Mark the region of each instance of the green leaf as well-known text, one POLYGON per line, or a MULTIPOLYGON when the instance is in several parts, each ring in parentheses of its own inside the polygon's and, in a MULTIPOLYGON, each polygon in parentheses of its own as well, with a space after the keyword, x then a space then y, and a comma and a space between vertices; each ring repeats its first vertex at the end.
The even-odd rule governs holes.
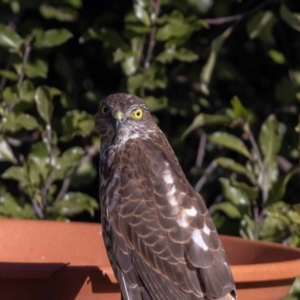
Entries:
POLYGON ((7 70, 0 70, 0 76, 4 77, 5 78, 13 81, 17 81, 18 79, 18 75, 14 72, 7 70))
POLYGON ((262 152, 264 156, 264 165, 266 166, 270 164, 275 158, 281 147, 282 139, 283 137, 279 130, 279 123, 274 115, 270 115, 266 120, 262 126, 261 129, 259 136, 259 144, 262 152))
POLYGON ((185 23, 181 22, 183 23, 169 24, 167 24, 157 30, 156 37, 157 40, 160 41, 166 41, 173 37, 180 37, 185 36, 190 34, 192 30, 189 24, 185 23))
POLYGON ((287 236, 289 229, 290 224, 290 220, 287 214, 290 207, 288 204, 282 202, 278 202, 270 206, 266 210, 266 216, 259 229, 259 238, 267 241, 278 242, 282 242, 287 236))
POLYGON ((35 77, 47 78, 48 68, 48 67, 47 63, 42 60, 38 59, 33 62, 27 63, 24 68, 25 72, 26 75, 30 78, 37 78, 35 77))
POLYGON ((76 12, 73 10, 68 9, 60 7, 61 8, 58 8, 51 6, 47 4, 42 4, 39 8, 39 10, 42 16, 47 19, 55 19, 59 21, 69 22, 77 20, 76 19, 76 12))
POLYGON ((294 29, 298 31, 300 31, 300 14, 296 13, 292 13, 283 3, 280 7, 280 15, 283 20, 294 29))
POLYGON ((225 115, 215 114, 216 115, 205 114, 201 113, 195 117, 191 125, 187 128, 182 137, 183 139, 190 133, 194 130, 200 127, 207 125, 229 125, 232 120, 232 119, 225 115))
POLYGON ((278 179, 279 173, 278 166, 276 160, 272 160, 270 164, 265 167, 265 181, 264 183, 262 171, 258 173, 258 182, 260 185, 264 185, 266 186, 266 190, 269 191, 271 190, 274 184, 278 179))
POLYGON ((208 88, 211 79, 212 73, 214 69, 219 50, 220 50, 222 45, 227 38, 230 34, 232 29, 228 29, 225 31, 219 36, 212 41, 210 54, 206 63, 203 67, 200 76, 201 91, 205 94, 207 95, 211 92, 209 92, 209 86, 208 88))
POLYGON ((241 214, 237 208, 230 202, 224 202, 216 204, 212 207, 216 210, 218 210, 224 212, 228 217, 232 218, 236 218, 238 219, 242 217, 241 214))
POLYGON ((145 26, 149 27, 151 24, 150 18, 149 15, 144 7, 138 3, 136 4, 134 4, 133 8, 137 19, 141 21, 145 26))
POLYGON ((34 86, 30 80, 26 79, 22 82, 22 83, 20 87, 19 88, 19 96, 20 100, 21 100, 25 101, 30 102, 34 100, 35 90, 34 86))
POLYGON ((9 193, 6 193, 2 196, 0 196, 0 215, 10 218, 34 219, 36 218, 34 213, 31 207, 27 204, 25 204, 23 208, 18 204, 15 198, 9 193))
POLYGON ((44 32, 36 38, 34 45, 37 48, 46 48, 58 46, 67 42, 70 38, 74 37, 72 33, 66 29, 51 29, 44 32))
POLYGON ((242 104, 240 100, 237 96, 235 96, 231 99, 231 103, 233 110, 235 118, 239 118, 242 117, 242 118, 246 117, 247 113, 246 109, 245 108, 242 104))
POLYGON ((19 101, 18 94, 18 90, 16 86, 7 86, 3 91, 2 97, 3 95, 3 100, 7 103, 12 103, 14 104, 18 102, 19 101))
POLYGON ((53 105, 51 101, 51 97, 49 91, 46 87, 39 87, 36 89, 35 96, 35 100, 39 114, 46 123, 50 123, 50 120, 52 116, 53 110, 53 105))
POLYGON ((184 16, 182 12, 178 10, 174 10, 168 15, 166 14, 158 18, 156 21, 157 24, 164 24, 169 23, 175 25, 177 24, 178 25, 182 24, 184 21, 184 16))
POLYGON ((155 60, 160 62, 163 63, 169 63, 176 59, 180 61, 187 62, 192 62, 198 60, 198 55, 191 51, 185 48, 181 48, 177 50, 176 49, 175 47, 169 47, 166 49, 158 55, 155 59, 155 60))
POLYGON ((96 200, 86 194, 78 192, 69 192, 60 200, 55 202, 53 206, 48 208, 48 212, 56 216, 72 217, 73 216, 81 213, 86 211, 87 212, 92 216, 94 215, 94 210, 98 208, 98 204, 96 200))
POLYGON ((3 130, 6 132, 15 132, 22 128, 21 127, 17 122, 17 118, 15 113, 13 112, 12 112, 7 115, 7 116, 2 118, 2 122, 3 130))
POLYGON ((83 161, 76 169, 74 176, 72 177, 71 188, 78 189, 85 186, 90 184, 97 176, 97 174, 94 166, 90 159, 89 161, 83 161))
POLYGON ((25 169, 22 167, 17 166, 13 166, 9 168, 0 176, 4 179, 12 179, 17 181, 21 184, 23 185, 27 185, 29 183, 27 178, 25 169))
POLYGON ((228 169, 237 173, 241 174, 245 176, 253 183, 255 180, 254 175, 242 165, 236 162, 232 159, 225 157, 219 157, 214 160, 220 167, 228 169))
POLYGON ((224 197, 232 203, 243 215, 249 212, 250 204, 250 200, 246 192, 237 187, 232 186, 229 179, 225 178, 220 178, 219 180, 222 186, 223 193, 224 197))
POLYGON ((55 170, 55 174, 53 176, 56 180, 59 179, 63 179, 70 175, 69 173, 70 171, 74 171, 74 167, 76 167, 81 163, 81 159, 85 153, 83 149, 79 147, 72 147, 67 150, 63 153, 61 157, 57 158, 57 159, 54 165, 55 170))
POLYGON ((28 157, 27 161, 32 163, 29 166, 31 167, 29 171, 34 170, 37 165, 39 168, 37 173, 39 174, 40 178, 37 179, 42 181, 41 182, 45 181, 48 176, 52 172, 53 168, 57 166, 57 157, 59 154, 59 150, 56 148, 52 149, 52 153, 51 162, 50 162, 48 153, 47 146, 44 142, 37 142, 32 145, 30 153, 28 157))
POLYGON ((148 34, 146 33, 150 33, 151 29, 150 27, 147 27, 143 25, 131 24, 126 24, 125 28, 126 30, 127 35, 131 36, 140 35, 142 36, 148 34))
POLYGON ((82 0, 64 0, 65 3, 69 5, 75 7, 73 8, 80 9, 83 5, 82 0))
POLYGON ((99 32, 98 32, 94 29, 92 28, 88 28, 81 36, 79 39, 79 43, 82 44, 91 40, 101 40, 101 36, 100 36, 99 32))
POLYGON ((1 137, 0 138, 0 161, 10 161, 8 162, 16 163, 16 161, 15 157, 11 148, 7 142, 6 140, 1 137))
POLYGON ((176 53, 176 54, 175 58, 180 61, 187 62, 192 62, 198 60, 199 56, 192 51, 185 48, 180 48, 176 53))
POLYGON ((154 90, 158 88, 163 89, 165 89, 167 84, 167 79, 166 74, 165 67, 159 64, 152 63, 149 68, 148 68, 144 74, 144 81, 143 83, 144 87, 150 90, 154 90))
POLYGON ((251 158, 251 154, 242 140, 233 135, 229 134, 225 132, 216 132, 211 135, 207 136, 209 140, 217 145, 222 146, 235 151, 247 157, 247 158, 251 158))
POLYGON ((137 71, 138 67, 138 62, 134 56, 130 56, 132 57, 127 57, 126 60, 125 58, 121 64, 123 71, 127 77, 133 74, 137 71))
POLYGON ((294 167, 276 182, 270 192, 270 194, 265 206, 266 207, 273 204, 274 203, 280 201, 284 195, 286 191, 286 187, 289 181, 298 171, 299 174, 299 167, 294 167))
POLYGON ((253 39, 258 38, 264 42, 269 43, 274 43, 273 32, 272 32, 274 24, 276 23, 276 18, 272 12, 270 11, 259 11, 258 13, 254 14, 247 24, 247 29, 250 39, 253 39))
POLYGON ((176 48, 174 47, 169 47, 160 53, 158 55, 155 59, 155 60, 160 62, 163 63, 168 63, 172 62, 175 58, 176 54, 176 48))
POLYGON ((68 111, 64 118, 62 120, 62 135, 60 139, 60 140, 64 141, 68 141, 72 139, 73 137, 78 136, 86 137, 87 136, 91 133, 94 128, 94 117, 91 115, 83 111, 81 112, 77 110, 72 110, 74 111, 68 111))
POLYGON ((32 116, 28 114, 22 113, 18 116, 17 121, 21 126, 27 130, 31 130, 35 129, 39 127, 39 125, 36 119, 32 116))
POLYGON ((132 58, 136 57, 136 53, 130 50, 126 50, 119 48, 113 53, 113 60, 115 63, 120 62, 127 58, 132 58))
POLYGON ((259 192, 258 188, 256 187, 250 186, 244 182, 239 182, 234 179, 235 178, 230 178, 230 182, 231 186, 232 186, 239 189, 240 190, 246 193, 249 200, 254 201, 258 198, 259 192))
POLYGON ((130 50, 129 46, 127 44, 119 34, 116 30, 111 29, 103 28, 99 31, 94 30, 93 28, 89 28, 79 39, 79 43, 84 43, 90 40, 99 40, 103 41, 103 44, 104 48, 112 49, 115 50, 119 48, 125 51, 126 50, 130 50))
POLYGON ((3 24, 0 24, 0 46, 2 46, 6 48, 11 49, 18 51, 20 48, 23 42, 22 38, 15 32, 9 27, 3 24))
POLYGON ((158 98, 151 96, 147 96, 149 97, 145 97, 144 99, 146 103, 146 104, 151 112, 152 112, 163 109, 163 108, 167 107, 168 103, 168 99, 166 97, 162 97, 158 98))
POLYGON ((137 94, 136 92, 142 87, 144 82, 144 78, 143 74, 138 73, 133 75, 132 75, 128 77, 127 82, 127 84, 128 92, 133 94, 137 94))
POLYGON ((285 56, 280 52, 276 50, 272 49, 273 50, 269 50, 268 53, 269 57, 276 63, 278 64, 282 64, 282 65, 286 63, 285 56))
POLYGON ((300 214, 298 212, 291 210, 289 211, 288 211, 287 215, 291 221, 293 223, 297 225, 300 225, 300 214))

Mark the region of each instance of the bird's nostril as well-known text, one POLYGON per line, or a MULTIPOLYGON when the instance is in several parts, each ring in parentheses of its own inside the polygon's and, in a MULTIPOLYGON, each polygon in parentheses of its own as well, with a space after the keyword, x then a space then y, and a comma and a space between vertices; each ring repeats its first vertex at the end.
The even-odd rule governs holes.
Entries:
POLYGON ((125 120, 125 116, 124 116, 123 112, 119 111, 117 111, 114 116, 116 120, 124 121, 125 120))

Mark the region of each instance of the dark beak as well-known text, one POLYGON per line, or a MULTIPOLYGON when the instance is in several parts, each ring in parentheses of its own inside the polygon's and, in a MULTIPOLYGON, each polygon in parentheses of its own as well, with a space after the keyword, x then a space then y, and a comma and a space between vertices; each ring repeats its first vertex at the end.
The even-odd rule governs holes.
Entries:
POLYGON ((125 120, 125 116, 122 111, 118 111, 114 114, 115 122, 115 128, 117 134, 118 132, 123 125, 125 120))

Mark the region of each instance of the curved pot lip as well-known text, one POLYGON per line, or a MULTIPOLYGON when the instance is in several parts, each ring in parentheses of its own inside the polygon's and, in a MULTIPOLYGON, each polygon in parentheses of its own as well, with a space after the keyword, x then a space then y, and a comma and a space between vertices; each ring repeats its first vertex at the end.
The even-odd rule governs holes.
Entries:
MULTIPOLYGON (((220 235, 222 242, 226 241, 233 245, 236 243, 242 243, 250 246, 255 244, 261 246, 263 245, 271 251, 276 248, 280 250, 288 251, 298 258, 287 261, 283 261, 272 263, 244 264, 245 265, 231 265, 233 276, 236 283, 247 282, 254 282, 286 280, 300 276, 300 249, 279 244, 262 241, 247 240, 239 237, 220 235)), ((53 234, 61 231, 68 232, 67 227, 74 228, 69 232, 76 233, 80 232, 85 235, 81 239, 85 239, 86 247, 93 246, 91 249, 99 246, 99 250, 95 249, 93 255, 89 255, 84 262, 77 262, 77 257, 75 265, 91 265, 90 256, 94 256, 92 265, 96 265, 109 276, 114 283, 115 279, 106 255, 102 241, 101 234, 101 223, 75 222, 67 222, 32 220, 0 219, 0 227, 2 231, 0 229, 0 236, 4 234, 3 231, 19 228, 26 231, 27 229, 34 228, 36 232, 43 228, 49 230, 50 227, 53 234), (100 238, 92 241, 89 240, 91 236, 97 236, 100 238), (102 254, 102 258, 100 258, 100 251, 102 254)), ((19 259, 12 261, 16 262, 20 262, 19 259)), ((58 261, 67 261, 65 258, 58 261)), ((80 245, 85 243, 81 240, 80 245)), ((14 231, 14 237, 17 232, 14 231)), ((63 255, 67 255, 65 252, 63 255)))
POLYGON ((231 268, 235 282, 251 282, 272 281, 293 279, 300 276, 300 250, 299 248, 287 246, 271 242, 244 239, 240 237, 220 235, 222 241, 226 240, 233 244, 236 242, 243 243, 249 245, 267 246, 271 252, 272 249, 287 250, 291 253, 296 254, 299 258, 286 261, 272 262, 252 264, 236 265, 231 265, 231 268))

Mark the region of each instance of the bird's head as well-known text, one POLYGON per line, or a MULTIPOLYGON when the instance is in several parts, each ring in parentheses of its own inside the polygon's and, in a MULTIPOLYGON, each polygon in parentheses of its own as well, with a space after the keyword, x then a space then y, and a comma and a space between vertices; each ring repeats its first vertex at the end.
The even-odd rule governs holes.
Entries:
POLYGON ((102 143, 109 143, 113 141, 121 145, 125 144, 128 139, 139 138, 145 139, 156 125, 153 121, 150 113, 145 103, 142 99, 130 94, 123 94, 119 93, 108 96, 107 98, 103 100, 95 117, 95 124, 100 136, 102 143))

